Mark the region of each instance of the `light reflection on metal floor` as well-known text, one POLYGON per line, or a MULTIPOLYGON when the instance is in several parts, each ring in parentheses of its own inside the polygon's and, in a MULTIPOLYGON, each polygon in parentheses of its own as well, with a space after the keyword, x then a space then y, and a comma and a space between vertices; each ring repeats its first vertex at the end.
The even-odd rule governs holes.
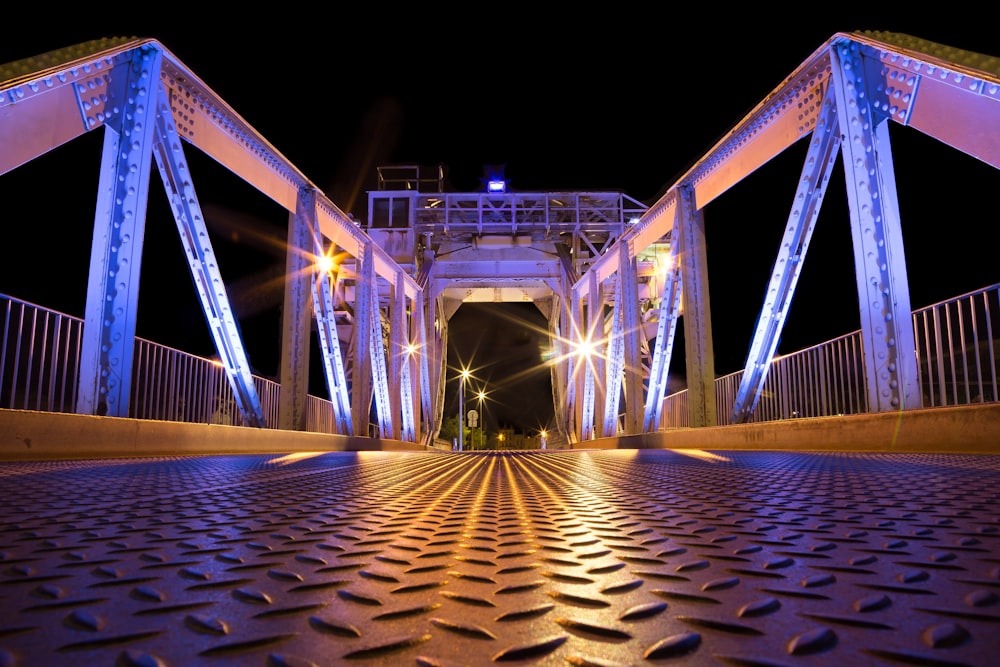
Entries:
POLYGON ((1 463, 0 476, 0 665, 426 665, 730 665, 756 667, 787 665, 994 665, 1000 645, 1000 455, 870 454, 729 451, 608 450, 604 451, 453 453, 341 452, 307 455, 202 456, 1 463))

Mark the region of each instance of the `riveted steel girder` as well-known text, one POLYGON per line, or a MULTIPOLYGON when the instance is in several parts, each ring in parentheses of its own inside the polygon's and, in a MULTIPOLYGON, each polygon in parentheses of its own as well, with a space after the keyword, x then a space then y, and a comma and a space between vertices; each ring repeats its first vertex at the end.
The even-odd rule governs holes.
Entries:
POLYGON ((586 382, 584 395, 584 423, 589 433, 588 438, 598 437, 598 433, 603 429, 604 417, 606 413, 606 402, 607 384, 606 377, 608 360, 600 349, 601 344, 606 344, 607 338, 605 329, 606 295, 603 286, 597 280, 597 274, 588 273, 592 280, 587 297, 587 354, 585 358, 586 382))
POLYGON ((680 189, 678 207, 679 248, 684 310, 684 328, 686 352, 686 372, 688 392, 689 421, 691 426, 714 426, 717 422, 717 411, 715 397, 714 351, 711 324, 704 214, 697 206, 692 188, 685 187, 680 189))
POLYGON ((346 435, 354 435, 348 385, 336 320, 335 306, 333 298, 333 290, 326 276, 317 274, 314 278, 312 290, 314 309, 323 357, 326 381, 332 406, 335 426, 335 432, 346 435))
MULTIPOLYGON (((659 430, 662 421, 663 403, 666 393, 668 376, 677 322, 680 315, 681 297, 681 273, 678 263, 678 243, 670 243, 668 267, 664 277, 662 291, 659 297, 660 301, 653 355, 648 381, 644 413, 643 432, 653 432, 659 430)), ((676 238, 676 234, 672 232, 671 237, 676 238)), ((675 217, 677 210, 674 206, 675 217)))
MULTIPOLYGON (((358 273, 359 281, 355 311, 359 315, 356 326, 359 337, 355 352, 365 360, 356 360, 355 368, 363 371, 368 378, 362 385, 367 383, 372 393, 371 397, 365 397, 363 407, 367 410, 374 399, 376 411, 378 435, 392 438, 394 415, 391 409, 386 362, 386 349, 380 304, 378 278, 375 263, 374 244, 367 244, 363 252, 362 267, 358 273), (363 333, 367 334, 362 341, 360 337, 363 333)), ((355 422, 356 432, 363 433, 367 430, 367 412, 361 421, 365 426, 364 430, 358 428, 357 409, 355 409, 355 422)), ((356 403, 359 398, 356 394, 353 399, 356 403)), ((355 374, 355 381, 359 379, 355 374)))
POLYGON ((622 379, 625 405, 623 429, 625 434, 636 434, 641 431, 644 399, 643 372, 641 354, 643 331, 638 295, 638 275, 637 258, 631 246, 626 242, 625 252, 619 254, 620 259, 619 278, 622 328, 622 379))
POLYGON ((188 263, 215 346, 232 390, 244 424, 255 427, 265 427, 266 422, 240 332, 214 252, 184 153, 182 143, 168 108, 165 89, 158 99, 158 113, 156 119, 156 141, 153 146, 154 154, 173 214, 188 263))
POLYGON ((770 365, 776 350, 799 276, 803 265, 825 192, 840 146, 840 131, 833 91, 828 88, 823 101, 823 112, 811 136, 799 183, 762 306, 733 409, 732 422, 739 423, 749 420, 759 400, 770 365))
MULTIPOLYGON (((414 302, 424 286, 451 291, 474 290, 478 299, 503 274, 503 289, 545 299, 552 283, 560 279, 548 259, 570 266, 574 287, 561 297, 562 320, 551 315, 569 341, 583 342, 583 315, 575 313, 606 281, 615 280, 613 318, 619 319, 626 350, 615 361, 624 371, 638 373, 642 336, 632 329, 638 302, 619 290, 633 290, 632 270, 622 272, 623 258, 633 261, 676 226, 678 250, 683 248, 679 290, 683 291, 691 426, 714 423, 714 379, 702 208, 791 145, 818 130, 828 135, 803 173, 814 189, 801 185, 788 227, 788 243, 781 245, 733 417, 745 418, 762 389, 839 140, 846 176, 865 352, 866 381, 871 411, 919 407, 903 240, 888 132, 888 120, 927 134, 981 161, 1000 168, 1000 67, 995 59, 895 33, 839 33, 822 45, 649 207, 633 206, 626 221, 622 214, 632 205, 617 193, 518 193, 507 198, 481 194, 418 195, 427 203, 411 207, 413 236, 448 236, 451 252, 471 238, 482 254, 438 268, 425 263, 421 282, 316 191, 316 225, 320 235, 358 260, 358 284, 344 290, 364 333, 353 332, 364 344, 355 348, 353 424, 362 410, 367 415, 374 394, 380 416, 380 434, 396 417, 406 418, 403 401, 384 378, 386 337, 391 347, 408 338, 417 306, 411 306, 410 321, 393 311, 383 318, 379 279, 390 286, 390 309, 414 302), (548 254, 536 267, 527 252, 548 254), (518 254, 503 254, 501 240, 518 254)), ((126 413, 153 126, 146 120, 158 105, 156 80, 164 88, 178 136, 209 156, 277 203, 293 212, 304 190, 316 190, 300 172, 156 40, 100 40, 46 59, 0 67, 0 174, 93 129, 106 131, 88 291, 78 410, 103 414, 126 413)), ((439 301, 437 291, 424 301, 432 317, 422 326, 437 357, 427 357, 431 402, 443 400, 443 384, 434 379, 446 339, 446 317, 456 306, 439 301)), ((595 387, 567 360, 566 404, 574 431, 584 427, 582 411, 600 411, 595 387)), ((223 342, 219 346, 246 405, 253 401, 234 321, 221 314, 223 342)), ((668 342, 658 333, 648 392, 662 391, 668 342)), ((636 377, 624 381, 627 431, 640 403, 636 377)), ((659 398, 647 394, 643 428, 650 428, 659 398)), ((182 192, 177 169, 167 166, 167 191, 182 192)), ((588 322, 606 305, 590 298, 588 322)), ((221 315, 210 306, 205 307, 210 322, 221 315)))
POLYGON ((414 429, 419 423, 419 432, 415 433, 415 440, 430 446, 434 425, 431 417, 433 410, 430 363, 431 353, 427 327, 426 306, 423 292, 417 295, 412 307, 412 314, 410 320, 410 338, 413 343, 413 352, 408 355, 411 377, 415 387, 412 398, 414 419, 414 429))
POLYGON ((316 262, 314 258, 315 200, 310 191, 301 192, 295 213, 289 215, 287 234, 282 315, 282 332, 280 356, 280 377, 281 389, 278 408, 279 427, 284 430, 305 430, 307 417, 308 379, 313 267, 316 262))
POLYGON ((410 321, 403 280, 404 273, 400 271, 398 280, 391 288, 392 296, 390 306, 389 366, 387 381, 390 411, 393 418, 393 438, 411 441, 416 441, 413 397, 415 393, 412 382, 418 378, 412 373, 411 357, 415 352, 410 340, 410 321), (388 382, 388 378, 399 378, 398 382, 388 382))
MULTIPOLYGON (((624 330, 624 314, 622 290, 622 280, 616 280, 614 299, 609 317, 610 323, 610 331, 607 337, 604 355, 606 359, 604 379, 604 402, 603 419, 600 425, 600 437, 614 436, 617 431, 619 405, 623 382, 623 372, 625 351, 624 330)), ((619 258, 627 262, 627 253, 619 252, 619 258)))
MULTIPOLYGON (((324 256, 331 257, 336 256, 337 245, 327 247, 318 227, 316 216, 316 191, 310 188, 302 190, 295 220, 289 223, 300 227, 308 234, 308 238, 301 241, 308 250, 300 251, 293 247, 290 240, 288 251, 289 255, 286 284, 296 284, 304 279, 309 281, 313 315, 315 319, 322 357, 325 380, 331 404, 334 431, 339 434, 354 435, 348 388, 342 356, 341 342, 337 326, 332 280, 339 280, 339 267, 335 267, 330 273, 322 271, 316 259, 324 256), (299 256, 300 260, 292 261, 292 254, 299 256)), ((289 305, 286 297, 286 309, 299 310, 303 305, 289 305)), ((298 372, 308 378, 308 369, 302 366, 298 372)), ((281 389, 285 391, 284 375, 281 389)))
POLYGON ((120 126, 122 114, 130 108, 125 96, 127 86, 134 74, 136 59, 150 56, 157 49, 146 42, 132 42, 128 49, 121 46, 130 40, 120 38, 107 38, 83 43, 74 48, 64 49, 0 66, 0 175, 5 173, 86 133, 107 125, 120 126))
POLYGON ((603 407, 603 381, 598 385, 597 378, 603 376, 603 356, 598 353, 603 329, 603 305, 599 289, 593 288, 589 294, 589 300, 584 310, 582 302, 578 302, 578 315, 586 318, 586 322, 581 322, 574 335, 580 337, 580 343, 574 351, 575 373, 579 375, 577 400, 581 403, 578 410, 579 420, 579 431, 581 440, 589 440, 598 436, 595 430, 597 406, 603 407))
POLYGON ((866 74, 873 68, 877 73, 880 63, 865 59, 859 44, 845 40, 834 45, 831 54, 833 65, 832 83, 836 95, 851 221, 869 408, 873 412, 920 408, 922 402, 919 384, 901 224, 889 137, 888 118, 881 111, 877 91, 871 89, 866 74))
MULTIPOLYGON (((133 51, 127 66, 114 68, 114 77, 102 80, 109 103, 120 111, 104 123, 104 139, 90 264, 76 411, 80 413, 124 417, 129 415, 129 397, 147 202, 152 161, 151 156, 155 132, 161 56, 156 49, 140 48, 133 51)), ((88 88, 81 86, 73 88, 82 96, 87 95, 88 88)), ((87 100, 79 97, 78 108, 86 108, 87 100)))
POLYGON ((565 343, 568 374, 567 404, 573 421, 572 432, 577 441, 593 439, 593 424, 584 420, 587 402, 593 402, 593 388, 592 383, 588 392, 586 376, 588 372, 588 358, 583 352, 590 349, 592 342, 586 333, 589 329, 584 320, 584 310, 582 302, 576 297, 568 302, 564 318, 565 343))

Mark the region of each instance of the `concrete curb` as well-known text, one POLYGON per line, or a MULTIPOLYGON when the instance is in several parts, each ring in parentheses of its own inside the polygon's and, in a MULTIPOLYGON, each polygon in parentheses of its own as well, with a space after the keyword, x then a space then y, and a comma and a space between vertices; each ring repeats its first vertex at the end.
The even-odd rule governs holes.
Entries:
POLYGON ((424 446, 403 441, 209 424, 202 424, 0 409, 0 460, 26 460, 145 456, 259 453, 317 451, 425 451, 424 446))
MULTIPOLYGON (((31 460, 147 456, 234 454, 321 451, 441 451, 404 441, 243 427, 0 409, 0 460, 31 460)), ((767 423, 667 430, 655 433, 592 440, 575 444, 572 449, 744 449, 813 451, 938 452, 1000 454, 1000 404, 974 405, 887 413, 787 420, 767 423)))
POLYGON ((1000 404, 978 404, 900 412, 797 419, 761 423, 699 428, 672 429, 655 433, 602 439, 578 444, 574 448, 611 448, 632 449, 655 448, 798 450, 866 451, 883 452, 938 452, 1000 454, 1000 404))

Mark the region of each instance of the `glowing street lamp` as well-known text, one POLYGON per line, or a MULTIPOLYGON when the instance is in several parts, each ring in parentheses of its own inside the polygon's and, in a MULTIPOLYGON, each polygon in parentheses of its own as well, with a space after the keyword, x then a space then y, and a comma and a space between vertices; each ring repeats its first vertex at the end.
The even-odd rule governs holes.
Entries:
POLYGON ((323 274, 329 274, 334 270, 336 266, 333 258, 324 254, 317 258, 316 265, 317 272, 323 274))
POLYGON ((459 403, 458 416, 458 435, 459 451, 463 451, 464 447, 464 389, 466 381, 470 375, 470 371, 466 368, 463 368, 460 374, 459 403))
POLYGON ((484 409, 484 402, 486 398, 486 393, 484 389, 481 389, 477 392, 476 397, 478 404, 478 413, 477 417, 480 425, 480 442, 479 446, 485 449, 486 437, 486 421, 484 409))

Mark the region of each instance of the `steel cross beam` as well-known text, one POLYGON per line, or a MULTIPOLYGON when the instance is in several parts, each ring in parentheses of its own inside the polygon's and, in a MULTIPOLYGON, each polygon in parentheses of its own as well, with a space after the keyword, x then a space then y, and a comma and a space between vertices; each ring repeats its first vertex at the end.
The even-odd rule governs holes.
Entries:
POLYGON ((266 422, 239 330, 215 256, 201 209, 183 151, 183 147, 166 102, 166 90, 158 96, 156 124, 156 138, 154 155, 172 208, 180 237, 209 328, 245 425, 255 427, 265 427, 266 422))
MULTIPOLYGON (((331 286, 331 280, 339 280, 339 270, 332 276, 320 269, 316 262, 311 262, 311 294, 314 317, 316 321, 326 383, 332 407, 336 433, 347 435, 354 435, 354 426, 351 416, 351 408, 340 340, 337 326, 334 299, 334 290, 331 286)), ((295 217, 301 217, 310 231, 314 257, 331 256, 316 224, 316 200, 312 191, 303 191, 301 212, 295 217)), ((283 382, 283 392, 287 384, 283 382)))
MULTIPOLYGON (((670 247, 668 266, 664 276, 663 288, 661 293, 653 358, 649 375, 644 414, 643 432, 655 432, 660 428, 662 420, 663 404, 666 393, 668 375, 677 323, 680 314, 682 282, 681 272, 678 266, 678 243, 671 242, 670 247)), ((676 224, 670 238, 676 238, 676 224)))
POLYGON ((780 244, 771 277, 760 313, 733 408, 732 419, 733 423, 742 423, 750 419, 756 407, 775 353, 815 226, 819 211, 840 146, 840 131, 833 91, 828 89, 822 103, 823 112, 812 134, 783 238, 780 244))

